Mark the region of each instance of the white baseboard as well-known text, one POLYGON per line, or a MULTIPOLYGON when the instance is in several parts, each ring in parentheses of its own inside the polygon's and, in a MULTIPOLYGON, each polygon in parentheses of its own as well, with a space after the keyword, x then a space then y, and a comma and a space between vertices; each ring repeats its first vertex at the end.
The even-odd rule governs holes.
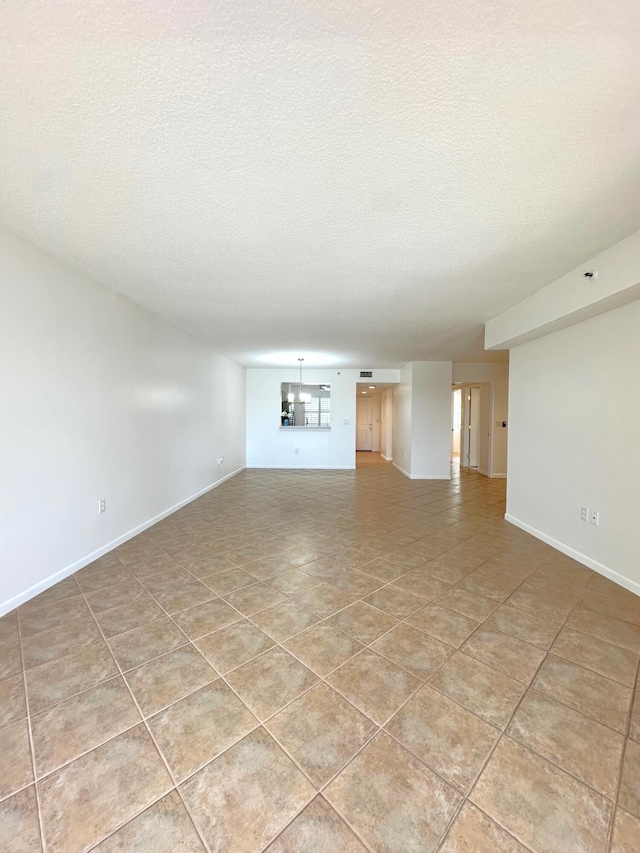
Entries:
POLYGON ((393 462, 393 466, 409 479, 414 480, 451 480, 450 472, 445 475, 424 475, 416 474, 412 475, 398 465, 397 463, 393 462))
POLYGON ((320 466, 298 465, 246 465, 247 470, 297 470, 302 471, 307 470, 330 471, 355 470, 355 464, 348 466, 320 466))
POLYGON ((381 453, 381 457, 386 461, 393 461, 393 457, 388 457, 381 453))
POLYGON ((142 532, 212 490, 244 470, 246 466, 242 466, 219 480, 139 525, 99 548, 39 582, 23 592, 0 604, 0 617, 84 567, 142 532))
POLYGON ((508 474, 504 473, 493 473, 488 475, 491 478, 497 478, 506 479, 508 474))
POLYGON ((640 583, 634 581, 554 538, 507 513, 503 516, 508 522, 534 536, 559 551, 634 593, 640 595, 640 583))

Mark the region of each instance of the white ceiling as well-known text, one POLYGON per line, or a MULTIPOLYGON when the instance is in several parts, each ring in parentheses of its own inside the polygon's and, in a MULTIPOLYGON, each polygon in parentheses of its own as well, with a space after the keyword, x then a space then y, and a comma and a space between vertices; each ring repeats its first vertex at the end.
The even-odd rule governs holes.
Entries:
POLYGON ((0 222, 248 365, 327 361, 358 367, 394 367, 412 359, 495 359, 501 354, 482 352, 482 323, 640 227, 640 4, 633 0, 608 4, 598 0, 394 0, 136 0, 6 0, 0 7, 0 222))

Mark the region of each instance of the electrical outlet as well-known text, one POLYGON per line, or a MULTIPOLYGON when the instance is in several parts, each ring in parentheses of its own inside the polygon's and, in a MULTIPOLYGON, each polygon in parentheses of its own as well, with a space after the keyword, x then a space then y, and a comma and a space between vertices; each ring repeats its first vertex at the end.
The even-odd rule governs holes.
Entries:
POLYGON ((582 508, 581 506, 581 521, 586 522, 588 521, 589 517, 589 512, 588 508, 583 506, 582 508))
POLYGON ((98 513, 101 514, 105 512, 106 510, 106 498, 101 498, 103 499, 99 499, 98 508, 98 513))
POLYGON ((595 526, 599 526, 599 512, 592 509, 590 518, 591 524, 595 526))
POLYGON ((299 448, 295 448, 294 451, 295 454, 298 454, 299 452, 299 448))
POLYGON ((223 464, 223 457, 221 456, 219 456, 217 460, 217 464, 219 465, 223 464))

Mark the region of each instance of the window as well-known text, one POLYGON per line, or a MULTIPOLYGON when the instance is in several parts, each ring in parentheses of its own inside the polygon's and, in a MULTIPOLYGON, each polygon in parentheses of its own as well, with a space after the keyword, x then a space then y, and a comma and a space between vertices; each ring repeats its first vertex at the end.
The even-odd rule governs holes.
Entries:
POLYGON ((281 400, 280 425, 284 428, 330 428, 331 401, 330 396, 330 385, 326 384, 316 385, 293 383, 281 383, 281 400))

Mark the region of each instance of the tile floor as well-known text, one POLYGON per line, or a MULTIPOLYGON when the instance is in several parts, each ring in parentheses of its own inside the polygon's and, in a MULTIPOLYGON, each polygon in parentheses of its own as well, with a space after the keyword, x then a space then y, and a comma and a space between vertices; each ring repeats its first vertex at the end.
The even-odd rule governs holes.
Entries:
POLYGON ((247 471, 0 619, 0 849, 6 853, 76 853, 80 851, 158 853, 217 851, 430 853, 629 853, 640 850, 640 696, 637 679, 640 646, 640 599, 504 522, 504 482, 456 471, 451 482, 410 482, 376 455, 365 455, 357 472, 247 471))

